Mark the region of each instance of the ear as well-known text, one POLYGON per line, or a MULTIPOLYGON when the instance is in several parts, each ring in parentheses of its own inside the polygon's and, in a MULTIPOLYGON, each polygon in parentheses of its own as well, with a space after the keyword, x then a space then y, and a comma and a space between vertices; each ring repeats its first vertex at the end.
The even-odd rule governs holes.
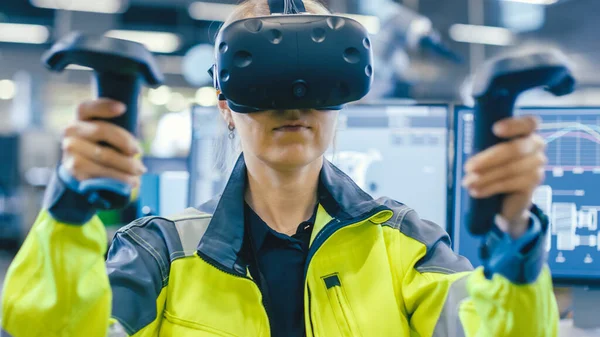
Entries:
POLYGON ((227 125, 232 125, 234 124, 231 110, 230 109, 226 100, 219 100, 218 103, 218 107, 221 114, 227 125))

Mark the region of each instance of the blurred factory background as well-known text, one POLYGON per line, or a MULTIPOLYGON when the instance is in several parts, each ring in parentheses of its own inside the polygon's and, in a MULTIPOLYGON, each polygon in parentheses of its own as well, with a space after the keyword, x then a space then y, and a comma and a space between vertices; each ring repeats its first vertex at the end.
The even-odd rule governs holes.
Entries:
MULTIPOLYGON (((145 0, 1 0, 0 5, 0 245, 6 257, 0 260, 2 275, 12 253, 18 248, 40 209, 46 184, 60 157, 60 137, 63 129, 74 117, 76 106, 83 100, 93 98, 89 69, 73 67, 63 73, 53 73, 44 68, 40 60, 42 53, 60 38, 72 31, 79 31, 141 42, 155 54, 158 64, 166 77, 165 84, 157 89, 143 89, 140 107, 141 140, 151 174, 160 175, 167 171, 171 191, 160 190, 160 182, 149 176, 144 181, 147 197, 142 204, 134 204, 127 210, 100 214, 108 227, 116 228, 141 215, 161 213, 149 205, 158 203, 147 198, 164 199, 164 203, 187 204, 207 197, 217 190, 222 177, 195 184, 194 177, 210 175, 210 167, 199 168, 198 148, 207 145, 201 142, 193 146, 193 130, 210 136, 213 130, 208 123, 216 112, 216 96, 207 71, 213 61, 213 45, 217 31, 238 1, 145 0)), ((445 108, 472 103, 469 93, 472 73, 486 60, 509 52, 552 48, 559 49, 570 58, 578 83, 578 90, 572 95, 556 98, 539 91, 527 92, 518 103, 524 106, 568 107, 600 106, 600 41, 598 37, 600 0, 327 0, 323 1, 332 12, 349 16, 360 21, 372 35, 376 54, 375 87, 362 104, 444 104, 445 108)), ((443 172, 440 179, 431 181, 439 187, 440 197, 434 202, 442 209, 446 202, 445 173, 447 169, 446 118, 452 110, 441 113, 433 107, 424 113, 444 131, 440 135, 441 152, 432 152, 433 161, 425 166, 427 172, 443 172)), ((446 223, 446 209, 437 214, 440 223, 446 223)), ((377 193, 377 186, 365 182, 371 193, 377 193)), ((382 160, 375 154, 367 160, 382 160)), ((349 151, 354 147, 344 143, 349 151)))

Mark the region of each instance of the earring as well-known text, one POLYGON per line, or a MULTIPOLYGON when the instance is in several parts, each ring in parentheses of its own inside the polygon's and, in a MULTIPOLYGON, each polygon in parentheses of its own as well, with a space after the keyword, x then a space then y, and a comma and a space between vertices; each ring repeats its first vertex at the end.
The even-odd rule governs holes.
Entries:
POLYGON ((233 140, 235 137, 235 132, 234 134, 235 128, 235 126, 234 125, 230 123, 228 126, 229 131, 229 135, 228 136, 230 140, 233 140))

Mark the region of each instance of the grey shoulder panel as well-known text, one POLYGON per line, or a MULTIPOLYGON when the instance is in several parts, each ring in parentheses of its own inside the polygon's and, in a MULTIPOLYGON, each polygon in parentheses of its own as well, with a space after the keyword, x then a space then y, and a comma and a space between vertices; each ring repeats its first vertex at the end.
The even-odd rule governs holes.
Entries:
POLYGON ((181 214, 169 218, 157 217, 148 217, 137 220, 119 230, 116 235, 108 252, 106 264, 113 295, 112 312, 113 317, 118 320, 122 329, 129 335, 133 335, 155 320, 157 316, 156 301, 162 289, 168 285, 171 263, 175 259, 192 255, 210 220, 210 216, 189 208, 181 214))
POLYGON ((467 283, 468 277, 466 276, 457 280, 451 285, 442 310, 439 317, 434 330, 433 337, 465 337, 465 332, 459 317, 459 310, 460 306, 464 300, 468 299, 467 283))
POLYGON ((157 313, 156 301, 162 289, 167 286, 170 268, 169 250, 178 248, 172 248, 173 242, 169 238, 178 236, 173 223, 163 218, 144 218, 136 221, 118 231, 107 254, 106 267, 113 295, 112 306, 112 316, 119 321, 128 335, 133 335, 155 320, 157 313))
POLYGON ((171 252, 170 256, 172 260, 183 257, 192 255, 196 252, 199 242, 206 232, 212 216, 193 208, 189 208, 182 213, 168 218, 175 224, 175 229, 177 230, 179 241, 181 245, 181 250, 171 252))
POLYGON ((214 198, 202 204, 197 207, 196 208, 202 212, 209 214, 214 214, 216 210, 221 199, 222 195, 219 195, 214 198))
POLYGON ((107 337, 128 337, 128 335, 124 328, 120 322, 117 321, 111 325, 107 334, 107 337))
POLYGON ((12 337, 12 335, 11 335, 3 329, 1 329, 0 332, 0 337, 12 337))
POLYGON ((394 216, 387 222, 384 225, 397 229, 403 234, 420 242, 427 247, 427 254, 416 264, 415 268, 420 272, 431 272, 449 274, 458 272, 469 271, 473 269, 471 263, 465 258, 454 253, 451 248, 451 242, 449 237, 445 230, 438 225, 430 221, 421 219, 417 213, 409 207, 403 204, 390 199, 381 199, 381 202, 392 209, 394 216))
MULTIPOLYGON (((162 265, 167 265, 175 259, 187 256, 191 256, 196 251, 198 244, 205 233, 212 217, 211 215, 200 211, 194 208, 189 208, 180 213, 175 215, 164 217, 148 217, 139 219, 118 231, 122 233, 135 236, 148 236, 151 244, 153 240, 152 235, 164 241, 166 245, 168 258, 164 259, 158 257, 157 262, 162 265)), ((143 239, 141 245, 151 251, 153 246, 145 244, 143 239)))
MULTIPOLYGON (((128 251, 134 251, 138 252, 142 251, 150 256, 155 263, 159 270, 159 272, 164 287, 169 274, 170 264, 170 251, 181 250, 181 245, 179 241, 179 236, 173 222, 167 219, 159 217, 146 217, 141 218, 118 230, 112 243, 107 259, 107 263, 118 267, 123 263, 130 262, 126 260, 134 256, 127 256, 128 251)), ((139 267, 150 267, 147 265, 139 267)))

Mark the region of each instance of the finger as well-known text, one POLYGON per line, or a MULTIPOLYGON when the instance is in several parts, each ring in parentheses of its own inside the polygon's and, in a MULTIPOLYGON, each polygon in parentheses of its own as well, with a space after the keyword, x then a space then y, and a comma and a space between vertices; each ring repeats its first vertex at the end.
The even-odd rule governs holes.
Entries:
POLYGON ((63 164, 68 171, 77 179, 82 181, 94 178, 110 178, 121 181, 134 187, 139 186, 139 177, 135 175, 130 175, 114 169, 102 166, 82 156, 69 156, 63 164))
POLYGON ((523 116, 521 117, 515 117, 504 119, 494 124, 493 131, 495 135, 501 138, 511 138, 529 135, 537 129, 540 122, 539 118, 535 116, 523 116))
POLYGON ((113 118, 118 116, 122 114, 126 111, 126 107, 123 103, 113 100, 105 98, 102 98, 91 101, 87 101, 80 104, 77 108, 77 120, 89 120, 101 118, 113 118))
POLYGON ((525 175, 515 176, 493 183, 481 189, 470 189, 469 191, 470 195, 476 198, 486 198, 495 195, 513 193, 523 191, 533 190, 537 186, 544 180, 545 176, 544 168, 540 168, 534 172, 525 175))
POLYGON ((141 150, 136 140, 129 132, 122 128, 111 123, 102 121, 76 121, 76 122, 67 127, 64 132, 64 137, 82 138, 95 143, 104 142, 126 155, 134 155, 140 153, 141 150))
POLYGON ((538 168, 543 167, 547 162, 547 158, 544 152, 539 151, 536 154, 524 157, 517 161, 510 162, 506 165, 495 167, 487 171, 479 173, 470 173, 465 176, 463 180, 463 186, 467 188, 480 189, 485 188, 485 187, 498 181, 501 181, 511 177, 518 176, 525 172, 535 171, 538 168))
POLYGON ((465 165, 465 172, 481 172, 493 167, 500 166, 512 161, 522 158, 532 153, 545 149, 546 145, 544 139, 535 133, 530 136, 509 141, 498 144, 485 150, 468 160, 468 161, 465 165))
POLYGON ((123 155, 109 147, 101 146, 95 143, 79 138, 65 138, 63 141, 63 149, 65 153, 82 156, 103 166, 115 169, 127 174, 134 175, 140 175, 146 172, 147 170, 141 162, 141 161, 130 156, 123 155))

